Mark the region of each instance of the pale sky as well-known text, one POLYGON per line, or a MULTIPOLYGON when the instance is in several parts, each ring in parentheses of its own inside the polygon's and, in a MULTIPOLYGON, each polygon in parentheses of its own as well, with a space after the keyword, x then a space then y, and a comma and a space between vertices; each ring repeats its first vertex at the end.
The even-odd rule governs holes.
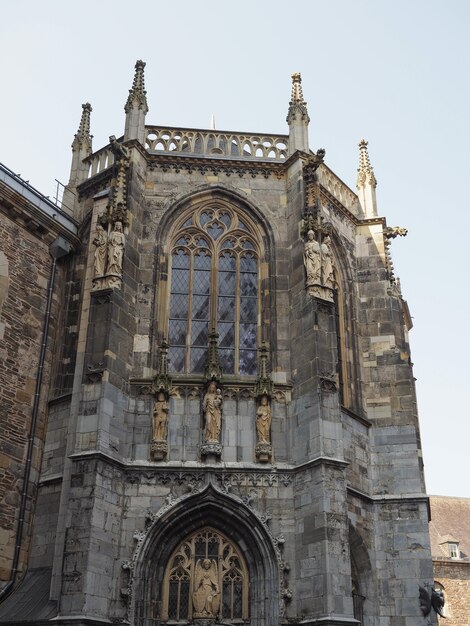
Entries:
POLYGON ((470 497, 470 415, 465 389, 470 385, 469 352, 470 297, 468 284, 470 216, 468 185, 470 125, 469 79, 470 57, 470 3, 466 0, 297 0, 282 2, 275 0, 143 0, 132 3, 119 0, 19 0, 3 3, 0 26, 0 60, 2 88, 0 103, 0 160, 46 195, 54 196, 54 178, 67 183, 71 156, 70 145, 79 123, 82 102, 92 103, 93 149, 106 145, 109 135, 124 133, 124 106, 137 58, 146 61, 146 86, 150 110, 146 123, 208 128, 214 112, 218 129, 287 134, 286 119, 292 72, 301 71, 310 117, 310 148, 326 148, 326 163, 355 191, 359 139, 366 138, 376 177, 379 214, 386 217, 388 225, 407 227, 409 236, 394 240, 390 251, 415 323, 410 335, 418 400, 428 494, 470 497))

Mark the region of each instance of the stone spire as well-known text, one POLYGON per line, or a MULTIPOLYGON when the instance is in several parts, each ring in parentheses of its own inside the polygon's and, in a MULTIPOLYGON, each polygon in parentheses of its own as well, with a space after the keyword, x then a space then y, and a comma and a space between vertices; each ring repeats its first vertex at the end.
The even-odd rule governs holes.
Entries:
POLYGON ((359 143, 359 163, 357 181, 357 186, 358 194, 361 206, 366 218, 377 217, 376 189, 377 183, 370 161, 367 147, 369 143, 363 139, 359 143))
POLYGON ((135 139, 139 140, 143 145, 145 141, 145 118, 148 108, 144 78, 144 69, 146 64, 142 60, 138 60, 135 65, 135 73, 132 87, 129 91, 129 95, 124 108, 126 115, 124 137, 124 141, 135 139))
POLYGON ((88 102, 82 105, 82 112, 78 130, 74 137, 72 144, 72 160, 69 181, 65 188, 62 201, 62 209, 72 215, 75 199, 75 190, 77 186, 87 178, 88 170, 88 164, 84 163, 84 159, 92 153, 92 136, 90 133, 90 116, 92 108, 88 102))
POLYGON ((310 120, 307 109, 307 106, 303 96, 301 81, 301 74, 298 72, 292 74, 292 89, 287 118, 286 119, 289 125, 289 156, 297 150, 308 152, 308 125, 310 120))

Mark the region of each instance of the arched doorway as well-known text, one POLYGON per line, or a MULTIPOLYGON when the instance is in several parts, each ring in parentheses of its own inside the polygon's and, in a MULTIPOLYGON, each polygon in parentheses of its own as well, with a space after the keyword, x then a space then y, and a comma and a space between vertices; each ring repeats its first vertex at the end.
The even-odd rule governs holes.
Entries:
POLYGON ((192 495, 169 509, 149 530, 134 570, 134 626, 152 626, 168 624, 202 624, 204 620, 219 624, 242 624, 252 626, 271 626, 279 622, 279 574, 278 557, 269 533, 254 513, 233 496, 221 493, 209 485, 202 492, 192 495))

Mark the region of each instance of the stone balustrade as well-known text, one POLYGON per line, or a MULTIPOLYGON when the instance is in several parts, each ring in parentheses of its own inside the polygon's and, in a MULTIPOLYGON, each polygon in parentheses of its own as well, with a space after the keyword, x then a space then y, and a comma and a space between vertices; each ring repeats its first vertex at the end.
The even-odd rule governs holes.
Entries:
POLYGON ((220 156, 251 160, 263 159, 274 161, 281 161, 287 159, 288 135, 255 135, 209 130, 188 129, 165 127, 147 126, 145 146, 149 152, 155 153, 159 152, 181 154, 191 154, 197 156, 220 156))
POLYGON ((110 167, 114 162, 114 156, 111 150, 109 144, 103 148, 95 152, 85 159, 89 166, 88 174, 88 178, 90 178, 110 167))

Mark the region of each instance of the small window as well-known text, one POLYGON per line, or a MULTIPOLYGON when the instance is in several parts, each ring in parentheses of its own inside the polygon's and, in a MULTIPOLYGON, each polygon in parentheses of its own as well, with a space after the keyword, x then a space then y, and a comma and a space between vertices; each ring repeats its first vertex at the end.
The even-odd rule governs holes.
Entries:
POLYGON ((448 544, 449 550, 449 554, 450 558, 456 559, 460 559, 460 554, 458 544, 456 543, 449 542, 448 544))

